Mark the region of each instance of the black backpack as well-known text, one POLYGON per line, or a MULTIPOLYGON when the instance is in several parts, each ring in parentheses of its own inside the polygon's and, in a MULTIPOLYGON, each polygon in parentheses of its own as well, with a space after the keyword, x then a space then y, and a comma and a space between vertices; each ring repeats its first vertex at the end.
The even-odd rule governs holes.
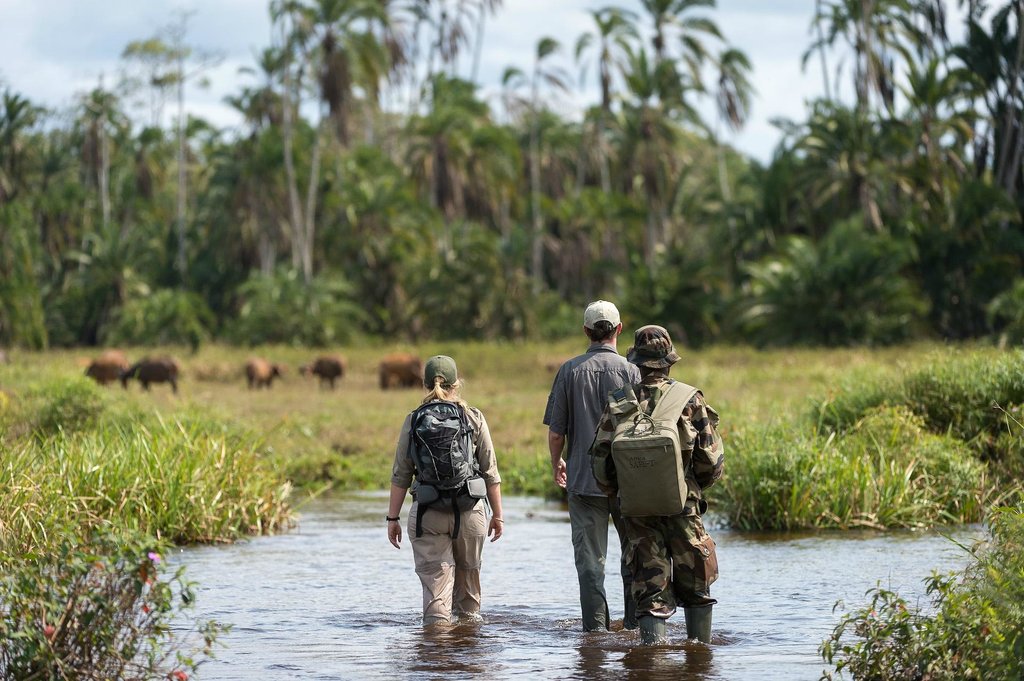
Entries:
POLYGON ((475 457, 474 432, 461 405, 443 401, 431 401, 414 410, 411 417, 409 453, 416 471, 417 486, 415 491, 418 504, 416 523, 416 537, 422 537, 421 518, 428 507, 450 507, 455 514, 453 540, 459 533, 461 512, 473 508, 479 498, 486 496, 486 486, 479 474, 478 464, 475 457))

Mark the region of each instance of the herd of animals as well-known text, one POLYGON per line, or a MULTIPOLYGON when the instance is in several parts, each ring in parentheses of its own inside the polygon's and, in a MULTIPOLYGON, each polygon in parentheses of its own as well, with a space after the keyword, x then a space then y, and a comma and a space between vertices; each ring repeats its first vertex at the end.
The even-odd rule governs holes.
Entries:
MULTIPOLYGON (((144 390, 148 390, 151 384, 167 383, 176 394, 181 370, 179 363, 172 357, 146 357, 134 363, 130 363, 124 353, 118 350, 106 350, 92 360, 86 369, 85 374, 103 386, 118 381, 127 389, 130 381, 137 380, 144 390)), ((420 385, 422 380, 422 363, 419 357, 405 353, 395 353, 382 358, 378 365, 379 386, 383 390, 398 388, 412 388, 420 385)), ((316 377, 322 389, 334 389, 337 382, 343 378, 348 368, 347 359, 338 355, 323 355, 298 368, 301 376, 316 377)), ((275 379, 282 378, 285 372, 284 365, 271 362, 263 358, 253 357, 245 363, 243 371, 249 389, 271 388, 275 379)))

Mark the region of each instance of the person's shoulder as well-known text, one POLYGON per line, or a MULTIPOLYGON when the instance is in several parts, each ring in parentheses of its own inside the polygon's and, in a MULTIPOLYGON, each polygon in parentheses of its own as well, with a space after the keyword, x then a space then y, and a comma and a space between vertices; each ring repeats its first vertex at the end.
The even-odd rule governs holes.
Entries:
POLYGON ((467 418, 473 426, 479 426, 484 423, 486 420, 483 413, 479 408, 471 406, 467 404, 464 408, 467 418))

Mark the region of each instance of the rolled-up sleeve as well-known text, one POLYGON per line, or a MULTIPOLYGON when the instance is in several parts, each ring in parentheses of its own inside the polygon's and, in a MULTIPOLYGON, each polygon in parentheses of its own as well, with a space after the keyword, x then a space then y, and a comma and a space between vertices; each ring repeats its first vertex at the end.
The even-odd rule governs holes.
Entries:
POLYGON ((701 489, 709 487, 722 478, 724 467, 724 446, 718 430, 719 416, 704 400, 699 392, 690 401, 683 410, 679 424, 686 428, 694 439, 694 444, 691 461, 694 478, 701 489))
POLYGON ((396 486, 407 489, 412 485, 415 471, 413 463, 409 454, 409 449, 411 425, 411 413, 406 418, 401 429, 395 453, 392 472, 391 483, 396 486))
POLYGON ((561 367, 556 375, 546 406, 543 422, 551 431, 564 436, 568 431, 569 408, 566 377, 568 362, 561 367))
POLYGON ((473 408, 469 411, 477 422, 476 426, 475 443, 476 450, 475 454, 481 475, 484 479, 487 485, 497 484, 501 482, 497 464, 496 456, 486 420, 481 412, 477 408, 473 408))

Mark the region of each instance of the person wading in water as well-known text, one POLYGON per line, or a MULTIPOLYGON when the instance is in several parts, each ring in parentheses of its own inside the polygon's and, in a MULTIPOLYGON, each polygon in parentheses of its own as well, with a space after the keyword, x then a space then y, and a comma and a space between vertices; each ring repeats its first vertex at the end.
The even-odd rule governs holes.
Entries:
POLYGON ((454 359, 441 355, 429 358, 424 369, 423 382, 428 391, 420 407, 405 418, 394 457, 389 506, 386 518, 388 539, 395 548, 401 549, 402 533, 399 513, 411 486, 414 500, 410 509, 407 528, 412 546, 415 568, 422 585, 424 625, 449 624, 453 619, 479 620, 481 603, 480 567, 485 535, 493 542, 502 536, 504 524, 497 462, 486 421, 480 411, 467 405, 459 396, 461 385, 454 359), (493 514, 488 522, 482 498, 488 499, 493 514))
MULTIPOLYGON (((615 525, 625 558, 625 536, 616 499, 607 497, 598 486, 591 469, 589 450, 598 421, 609 392, 639 380, 639 371, 617 353, 617 340, 622 328, 618 310, 612 303, 598 300, 585 308, 583 330, 590 342, 587 352, 563 363, 556 376, 548 399, 543 423, 549 427, 548 439, 554 483, 567 490, 572 540, 579 586, 583 630, 588 631, 607 629, 611 621, 604 586, 609 516, 615 525)), ((631 575, 624 559, 620 564, 625 606, 623 626, 628 629, 636 628, 635 606, 630 593, 631 575)))

